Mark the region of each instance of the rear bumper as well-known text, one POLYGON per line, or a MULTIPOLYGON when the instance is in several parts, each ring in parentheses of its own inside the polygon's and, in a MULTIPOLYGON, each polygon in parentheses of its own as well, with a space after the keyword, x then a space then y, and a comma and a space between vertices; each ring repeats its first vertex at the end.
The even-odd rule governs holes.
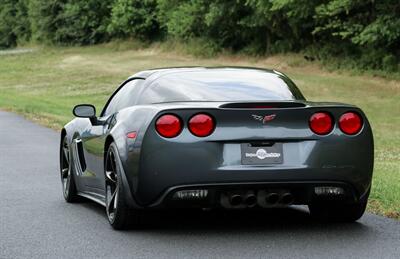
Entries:
POLYGON ((257 190, 274 188, 289 189, 293 189, 296 194, 299 198, 297 204, 309 204, 313 197, 312 196, 315 186, 343 186, 346 190, 346 201, 357 201, 368 191, 371 185, 372 175, 372 170, 368 172, 361 172, 351 167, 348 168, 344 167, 340 168, 336 167, 326 168, 279 168, 273 167, 269 168, 249 166, 232 166, 198 173, 187 171, 179 175, 170 174, 170 177, 157 177, 150 181, 142 181, 134 196, 138 204, 147 207, 155 207, 161 205, 168 196, 177 190, 197 187, 207 189, 212 193, 217 193, 222 190, 231 189, 246 189, 257 190))
MULTIPOLYGON (((364 193, 360 194, 351 184, 335 181, 302 181, 300 182, 254 182, 232 183, 204 184, 175 186, 167 189, 155 202, 145 207, 154 209, 165 208, 220 208, 224 207, 221 202, 227 194, 236 193, 241 193, 243 194, 251 192, 257 197, 266 192, 287 192, 293 195, 293 201, 289 204, 300 205, 305 205, 313 202, 328 201, 333 201, 345 203, 354 203, 367 196, 368 190, 364 193), (182 190, 207 190, 207 196, 199 199, 180 199, 175 195, 182 190), (328 187, 338 187, 344 189, 344 194, 336 196, 321 195, 317 195, 314 188, 323 186, 328 187)), ((280 207, 279 202, 271 207, 280 207)), ((262 207, 257 204, 250 207, 262 207)))
POLYGON ((159 144, 152 147, 141 160, 136 186, 131 189, 140 204, 146 206, 153 204, 169 189, 178 186, 220 184, 226 183, 239 184, 245 183, 308 182, 339 182, 348 184, 353 187, 356 199, 367 191, 371 185, 373 165, 373 150, 370 145, 361 145, 364 143, 354 143, 355 138, 346 142, 340 141, 332 144, 313 141, 287 142, 283 144, 284 160, 282 164, 266 165, 241 165, 240 143, 205 142, 201 143, 179 143, 171 147, 171 142, 164 146, 159 144))

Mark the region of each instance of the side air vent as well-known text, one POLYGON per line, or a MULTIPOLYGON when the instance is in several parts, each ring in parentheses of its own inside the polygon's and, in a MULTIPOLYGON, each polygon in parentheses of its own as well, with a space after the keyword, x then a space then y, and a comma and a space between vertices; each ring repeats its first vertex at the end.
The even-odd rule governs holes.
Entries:
POLYGON ((266 102, 260 103, 262 102, 257 102, 255 103, 227 103, 220 106, 220 108, 237 109, 270 109, 291 108, 296 108, 305 107, 305 104, 301 103, 293 102, 266 102))
POLYGON ((78 157, 77 156, 77 161, 79 165, 78 166, 78 173, 80 170, 82 174, 86 169, 86 166, 83 149, 82 140, 78 138, 78 139, 73 140, 75 141, 76 153, 78 157))

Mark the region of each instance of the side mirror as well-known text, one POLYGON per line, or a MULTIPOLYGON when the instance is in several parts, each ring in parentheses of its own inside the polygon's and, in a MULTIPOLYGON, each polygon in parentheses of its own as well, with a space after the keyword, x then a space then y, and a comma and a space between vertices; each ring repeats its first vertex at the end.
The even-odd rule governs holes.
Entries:
POLYGON ((73 112, 74 116, 82 118, 87 118, 91 119, 96 118, 96 110, 94 106, 90 104, 78 104, 80 105, 76 105, 73 109, 73 112))

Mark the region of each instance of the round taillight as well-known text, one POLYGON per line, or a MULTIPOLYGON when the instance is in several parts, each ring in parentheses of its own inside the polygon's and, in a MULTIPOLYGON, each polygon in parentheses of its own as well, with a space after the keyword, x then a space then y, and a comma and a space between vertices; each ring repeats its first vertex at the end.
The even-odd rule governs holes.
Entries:
POLYGON ((347 112, 342 115, 339 119, 339 126, 342 131, 346 134, 351 135, 357 134, 361 129, 363 124, 362 119, 359 114, 352 112, 347 112))
POLYGON ((213 132, 215 128, 215 124, 214 119, 210 116, 206 114, 197 114, 192 117, 189 121, 188 126, 191 133, 196 136, 201 137, 205 137, 209 135, 213 132))
POLYGON ((330 133, 333 128, 333 122, 332 118, 328 113, 324 112, 317 112, 319 113, 314 113, 310 118, 309 123, 310 129, 315 133, 319 135, 325 135, 329 133, 330 133))
POLYGON ((180 119, 176 116, 171 114, 166 114, 168 115, 163 115, 157 119, 156 124, 156 129, 159 134, 164 137, 168 138, 172 138, 178 136, 182 130, 182 124, 180 119))

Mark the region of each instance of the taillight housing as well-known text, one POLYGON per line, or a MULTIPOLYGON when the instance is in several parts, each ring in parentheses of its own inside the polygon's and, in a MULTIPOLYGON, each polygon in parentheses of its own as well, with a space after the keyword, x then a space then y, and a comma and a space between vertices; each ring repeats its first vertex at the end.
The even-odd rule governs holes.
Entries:
POLYGON ((204 137, 208 136, 214 131, 215 127, 215 123, 214 118, 207 114, 199 113, 201 114, 197 114, 190 118, 189 122, 188 123, 188 127, 191 133, 196 136, 199 137, 204 137))
POLYGON ((342 114, 340 118, 339 119, 339 127, 344 134, 353 135, 359 133, 363 125, 363 121, 360 115, 354 112, 349 112, 342 114))
POLYGON ((172 114, 167 114, 159 117, 156 122, 155 127, 156 125, 156 131, 163 137, 168 138, 172 138, 178 136, 181 132, 183 127, 181 119, 177 116, 172 114))
POLYGON ((321 135, 326 135, 332 131, 334 124, 332 117, 329 113, 325 112, 317 112, 312 115, 309 120, 309 126, 312 131, 316 134, 321 135))

